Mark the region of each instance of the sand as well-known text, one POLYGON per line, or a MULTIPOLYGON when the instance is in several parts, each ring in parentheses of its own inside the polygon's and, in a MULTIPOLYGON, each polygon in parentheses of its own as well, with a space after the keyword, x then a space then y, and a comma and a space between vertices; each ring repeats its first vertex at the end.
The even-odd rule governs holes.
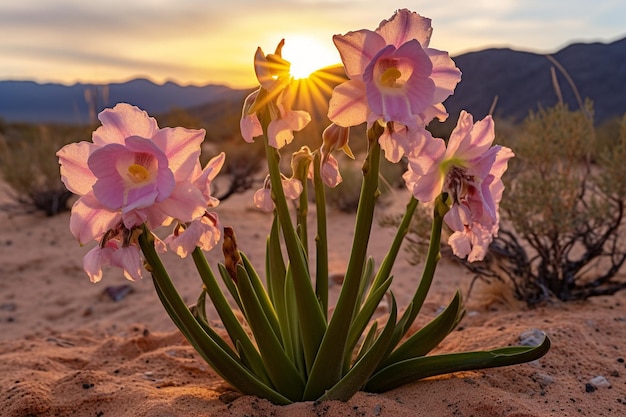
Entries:
MULTIPOLYGON (((0 213, 0 396, 0 415, 5 416, 358 416, 461 416, 465 417, 598 416, 626 416, 626 293, 571 304, 555 303, 530 310, 510 297, 505 287, 477 286, 466 303, 468 313, 459 326, 436 350, 440 352, 483 349, 517 344, 522 333, 536 328, 545 331, 552 340, 552 350, 538 361, 510 367, 452 374, 412 383, 382 394, 359 393, 347 402, 305 402, 279 407, 259 398, 238 395, 208 367, 178 332, 160 304, 149 277, 137 282, 127 282, 118 270, 108 270, 100 283, 92 284, 82 270, 82 257, 92 246, 79 247, 68 230, 69 213, 50 218, 39 214, 15 215, 0 213)), ((251 193, 232 197, 217 208, 223 224, 235 227, 241 248, 257 266, 262 266, 270 217, 252 208, 251 193)), ((441 261, 434 283, 418 322, 423 323, 451 299, 457 287, 466 293, 472 276, 456 263, 445 258, 441 261)), ((341 275, 344 269, 352 234, 354 215, 331 211, 329 217, 331 236, 330 271, 341 275)), ((169 255, 164 258, 184 299, 193 304, 201 287, 191 262, 169 255)), ((410 266, 404 253, 395 267, 393 288, 401 308, 406 305, 421 269, 410 266)), ((376 226, 370 251, 379 263, 393 232, 376 226)), ((219 260, 219 250, 207 255, 213 264, 219 260)), ((330 294, 336 297, 339 285, 332 285, 330 294)))

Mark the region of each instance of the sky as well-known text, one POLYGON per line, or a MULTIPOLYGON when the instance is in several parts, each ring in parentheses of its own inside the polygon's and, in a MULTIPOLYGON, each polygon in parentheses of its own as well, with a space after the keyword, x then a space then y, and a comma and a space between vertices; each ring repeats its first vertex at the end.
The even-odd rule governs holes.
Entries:
POLYGON ((626 1, 620 0, 353 0, 117 0, 95 1, 73 0, 1 0, 0 5, 0 80, 29 80, 70 84, 78 82, 95 83, 121 82, 141 77, 160 83, 172 81, 185 85, 222 84, 237 88, 254 86, 253 55, 259 45, 266 53, 272 52, 282 37, 286 40, 284 56, 292 61, 312 61, 319 67, 341 62, 332 42, 332 35, 360 29, 374 30, 383 19, 388 19, 397 8, 408 8, 432 19, 433 32, 430 47, 449 51, 452 56, 489 47, 505 47, 532 52, 551 53, 573 42, 609 42, 626 36, 626 1))

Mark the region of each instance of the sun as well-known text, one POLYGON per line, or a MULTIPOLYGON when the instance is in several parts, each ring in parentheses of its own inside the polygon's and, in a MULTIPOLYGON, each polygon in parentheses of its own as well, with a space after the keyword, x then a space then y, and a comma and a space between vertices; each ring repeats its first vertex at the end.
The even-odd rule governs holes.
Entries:
POLYGON ((291 75, 296 79, 306 78, 318 69, 339 63, 341 58, 331 42, 327 45, 312 37, 301 35, 287 35, 285 38, 285 44, 282 51, 282 56, 291 63, 291 75))

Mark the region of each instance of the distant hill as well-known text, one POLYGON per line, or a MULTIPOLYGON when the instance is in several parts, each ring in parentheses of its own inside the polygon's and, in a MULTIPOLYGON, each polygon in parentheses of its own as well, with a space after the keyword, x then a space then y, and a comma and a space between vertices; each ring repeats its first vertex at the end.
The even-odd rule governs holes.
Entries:
MULTIPOLYGON (((130 102, 156 116, 177 108, 189 109, 195 115, 205 122, 216 122, 228 108, 229 117, 240 109, 246 90, 234 90, 221 85, 193 86, 181 86, 171 82, 159 85, 144 79, 107 85, 79 84, 68 86, 57 84, 39 84, 28 81, 0 81, 0 117, 6 121, 80 123, 88 123, 99 110, 119 102, 130 102)), ((551 74, 551 67, 555 67, 555 71, 563 98, 573 108, 579 107, 573 91, 565 76, 546 55, 503 49, 487 49, 481 51, 463 54, 454 58, 463 75, 454 95, 444 102, 453 122, 461 109, 469 110, 477 118, 485 117, 497 96, 494 115, 520 121, 539 106, 549 107, 558 101, 551 74)), ((607 44, 601 43, 573 44, 551 55, 568 73, 583 99, 591 98, 595 105, 595 121, 600 122, 626 113, 626 38, 607 44)), ((336 67, 322 70, 315 75, 331 87, 341 79, 342 68, 336 67)), ((326 90, 321 96, 328 97, 330 91, 326 90)))
POLYGON ((171 82, 159 85, 145 79, 136 79, 127 82, 104 85, 78 83, 70 86, 59 84, 40 84, 30 81, 0 81, 0 118, 12 122, 48 122, 82 124, 89 123, 95 114, 106 107, 110 107, 116 103, 123 102, 134 104, 152 114, 164 113, 177 108, 187 108, 221 100, 234 96, 240 97, 242 92, 220 85, 194 86, 181 86, 171 82))
MULTIPOLYGON (((444 104, 453 117, 462 109, 470 111, 477 118, 483 118, 488 112, 496 96, 498 98, 494 114, 518 121, 526 117, 530 110, 535 110, 539 106, 548 107, 556 104, 558 100, 550 70, 555 64, 545 55, 516 51, 509 49, 489 49, 457 56, 454 60, 463 73, 462 79, 453 95, 444 104)), ((583 44, 579 43, 571 45, 551 55, 568 73, 583 99, 588 98, 593 99, 596 123, 626 113, 626 38, 608 44, 598 43, 583 44)), ((578 104, 571 86, 561 71, 556 66, 555 71, 563 98, 573 109, 578 108, 578 104)))

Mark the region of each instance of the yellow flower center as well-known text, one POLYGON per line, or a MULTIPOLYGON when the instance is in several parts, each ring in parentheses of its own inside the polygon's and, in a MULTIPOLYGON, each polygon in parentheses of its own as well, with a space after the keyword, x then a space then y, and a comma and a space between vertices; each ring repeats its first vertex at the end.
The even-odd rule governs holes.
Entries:
POLYGON ((140 183, 146 181, 149 177, 149 173, 147 169, 143 166, 138 164, 133 164, 128 167, 128 174, 131 180, 135 183, 140 183))
POLYGON ((381 76, 380 79, 381 84, 387 87, 397 87, 396 81, 400 78, 402 74, 398 69, 394 67, 390 67, 385 70, 381 76))

